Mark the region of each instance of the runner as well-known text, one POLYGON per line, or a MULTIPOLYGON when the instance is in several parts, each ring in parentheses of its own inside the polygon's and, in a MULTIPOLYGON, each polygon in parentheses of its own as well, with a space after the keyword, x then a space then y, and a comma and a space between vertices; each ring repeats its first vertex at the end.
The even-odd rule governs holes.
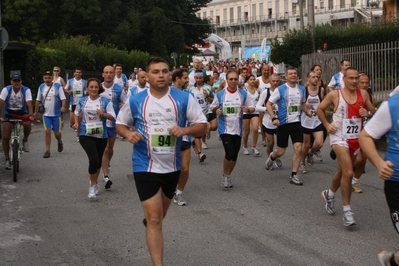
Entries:
POLYGON ((305 104, 305 90, 303 86, 297 84, 298 78, 297 69, 292 67, 287 67, 285 77, 287 81, 286 83, 278 87, 270 97, 266 105, 268 113, 272 119, 272 123, 278 127, 277 134, 277 147, 269 156, 265 163, 266 170, 271 170, 274 162, 279 157, 283 156, 288 146, 288 140, 290 136, 293 144, 294 151, 292 161, 292 171, 289 183, 300 186, 304 184, 299 178, 297 172, 300 164, 303 135, 302 127, 300 121, 300 116, 302 111, 306 113, 308 112, 307 106, 305 104), (278 105, 278 115, 274 115, 273 108, 274 103, 278 105))
MULTIPOLYGON (((301 161, 299 171, 306 175, 307 171, 305 162, 305 158, 312 157, 314 153, 318 153, 322 146, 324 142, 323 138, 324 136, 324 127, 320 120, 316 114, 316 111, 323 98, 324 92, 324 88, 318 85, 318 81, 319 79, 317 73, 313 71, 310 71, 307 76, 307 82, 309 85, 305 89, 305 103, 307 107, 308 113, 303 112, 301 116, 301 123, 304 135, 304 145, 301 152, 301 161), (315 143, 312 142, 311 136, 313 136, 315 143)), ((310 162, 309 158, 307 162, 310 162)))
POLYGON ((193 97, 189 94, 173 88, 169 88, 168 83, 170 73, 167 61, 161 58, 151 58, 147 65, 148 80, 150 87, 147 92, 138 94, 134 97, 130 97, 128 103, 123 106, 117 118, 117 132, 134 144, 134 151, 132 156, 133 170, 137 190, 145 216, 143 222, 146 226, 146 239, 153 265, 163 265, 163 251, 164 243, 162 229, 163 220, 171 203, 180 174, 181 166, 181 157, 180 152, 182 136, 187 135, 200 136, 206 134, 206 119, 202 112, 201 108, 193 97), (186 127, 186 121, 190 123, 190 127, 186 127), (130 130, 131 126, 134 130, 130 130))
MULTIPOLYGON (((80 68, 75 68, 74 74, 74 78, 69 79, 64 89, 64 92, 69 95, 69 104, 70 104, 69 108, 70 112, 70 127, 72 127, 75 123, 75 116, 74 112, 77 104, 78 104, 79 99, 86 95, 86 80, 82 79, 82 69, 80 68)), ((79 141, 79 133, 77 130, 76 139, 78 143, 79 141)))
POLYGON ((99 187, 97 182, 101 167, 103 153, 107 144, 107 139, 106 120, 115 121, 115 113, 111 101, 104 97, 99 96, 104 90, 101 85, 99 80, 90 77, 87 82, 87 86, 88 96, 80 97, 75 109, 76 120, 73 126, 79 133, 79 142, 87 154, 89 161, 89 169, 88 167, 90 184, 88 198, 96 198, 99 191, 99 187))
POLYGON ((255 111, 255 108, 250 97, 248 95, 244 90, 238 90, 238 73, 234 70, 230 69, 226 74, 226 78, 228 87, 218 92, 211 105, 211 110, 218 116, 219 132, 225 152, 225 156, 223 162, 223 172, 221 186, 225 188, 232 188, 233 186, 231 179, 231 174, 235 167, 238 155, 241 145, 243 112, 251 114, 255 111))
MULTIPOLYGON (((271 84, 270 83, 270 69, 268 65, 266 64, 264 65, 262 65, 260 69, 261 74, 256 80, 255 87, 257 87, 261 93, 268 88, 270 88, 271 84)), ((266 139, 266 132, 263 131, 261 126, 261 130, 260 130, 262 137, 262 143, 263 147, 266 147, 267 140, 266 139)), ((260 114, 260 120, 264 121, 263 120, 263 116, 264 114, 262 111, 260 114)))
MULTIPOLYGON (((272 119, 267 111, 266 105, 270 97, 275 91, 275 90, 280 84, 280 77, 276 74, 271 74, 270 84, 271 86, 262 92, 256 106, 256 110, 260 112, 260 113, 264 113, 262 121, 262 131, 266 133, 267 147, 266 149, 268 157, 273 150, 275 141, 273 136, 277 134, 277 126, 273 124, 272 119)), ((272 105, 273 111, 273 117, 278 116, 278 105, 274 104, 272 105)), ((274 167, 280 168, 282 167, 282 163, 279 157, 274 162, 274 167)), ((269 170, 275 170, 272 165, 269 170)))
POLYGON ((325 209, 332 216, 335 212, 334 208, 335 198, 335 194, 340 187, 341 191, 343 206, 343 216, 344 226, 349 226, 356 225, 353 213, 350 206, 351 188, 351 182, 353 175, 353 163, 360 148, 358 138, 363 125, 362 118, 368 116, 368 111, 376 112, 372 104, 366 91, 357 88, 359 80, 359 74, 357 70, 353 68, 349 68, 344 71, 343 81, 344 79, 344 88, 329 92, 317 109, 316 113, 329 133, 330 140, 330 144, 337 157, 338 163, 338 169, 334 175, 330 188, 321 192, 321 196, 325 203, 325 209), (325 112, 330 105, 334 106, 333 120, 330 124, 326 117, 325 112))
MULTIPOLYGON (((260 112, 256 111, 250 114, 244 112, 243 117, 243 125, 244 129, 243 138, 243 151, 244 155, 249 155, 248 144, 248 139, 251 127, 252 127, 252 146, 251 150, 252 154, 256 156, 260 155, 260 152, 256 149, 258 139, 259 117, 259 113, 260 112)), ((254 105, 256 106, 259 98, 259 92, 257 88, 255 88, 255 75, 249 74, 243 82, 248 84, 246 90, 248 95, 251 99, 254 105)))

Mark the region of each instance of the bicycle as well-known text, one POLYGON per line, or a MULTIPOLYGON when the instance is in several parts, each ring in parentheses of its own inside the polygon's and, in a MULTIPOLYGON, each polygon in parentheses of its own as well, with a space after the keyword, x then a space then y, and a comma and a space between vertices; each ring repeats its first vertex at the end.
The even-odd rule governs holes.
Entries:
POLYGON ((11 122, 13 125, 10 142, 10 160, 12 164, 13 174, 13 181, 17 183, 17 174, 19 171, 19 165, 21 158, 22 151, 22 147, 20 139, 20 134, 23 129, 23 125, 19 122, 26 121, 30 121, 29 116, 21 116, 13 115, 14 118, 5 118, 3 122, 11 122))

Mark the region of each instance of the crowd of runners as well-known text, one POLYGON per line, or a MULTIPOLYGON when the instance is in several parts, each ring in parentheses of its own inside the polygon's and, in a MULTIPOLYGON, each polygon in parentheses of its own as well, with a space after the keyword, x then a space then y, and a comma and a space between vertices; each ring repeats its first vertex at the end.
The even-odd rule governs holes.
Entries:
MULTIPOLYGON (((233 189, 232 175, 240 151, 247 156, 259 156, 262 150, 258 146, 263 146, 267 156, 264 167, 269 172, 281 167, 285 162, 280 159, 285 153, 291 137, 293 153, 291 173, 287 173, 287 182, 299 186, 305 185, 300 176, 308 173, 310 164, 323 161, 320 150, 329 135, 330 158, 337 161, 338 169, 332 177, 331 185, 320 192, 326 211, 331 215, 335 214, 335 198, 337 190, 341 188, 343 226, 357 225, 349 202, 352 193, 363 193, 358 180, 364 172, 367 159, 372 153, 367 137, 377 138, 398 125, 391 123, 383 133, 370 119, 377 110, 367 74, 351 67, 349 60, 342 60, 340 71, 328 82, 321 79, 322 70, 320 65, 314 65, 302 79, 302 85, 296 68, 287 67, 284 76, 271 73, 269 64, 252 61, 240 61, 209 63, 204 67, 199 59, 194 60, 191 68, 175 68, 171 71, 167 62, 161 58, 153 58, 149 62, 145 71, 136 67, 128 77, 123 73, 121 64, 105 66, 102 73, 103 81, 94 78, 82 79, 82 69, 76 68, 73 77, 65 82, 59 75, 60 67, 43 73, 43 83, 39 86, 34 109, 30 89, 22 85, 22 77, 18 74, 11 75, 11 84, 2 90, 0 96, 0 108, 4 105, 6 118, 15 115, 28 115, 33 122, 41 111, 43 115, 45 146, 44 158, 51 157, 51 130, 56 138, 58 153, 65 149, 62 140, 63 114, 67 108, 67 97, 69 98, 70 128, 76 131, 76 138, 87 155, 89 163, 88 170, 90 183, 88 197, 96 199, 100 189, 98 182, 101 171, 105 189, 111 189, 111 168, 115 142, 118 136, 134 144, 132 159, 136 188, 144 210, 147 242, 154 265, 162 265, 163 248, 162 223, 171 201, 180 206, 188 205, 182 194, 189 178, 189 169, 192 147, 199 164, 206 160, 207 141, 212 137, 211 132, 217 131, 213 136, 221 141, 225 152, 219 183, 225 189, 233 189), (364 153, 359 141, 362 130, 367 122, 365 142, 369 146, 364 153)), ((399 190, 396 184, 399 178, 394 178, 386 185, 392 190, 385 191, 395 229, 399 221, 399 202, 392 195, 399 190)), ((393 164, 383 165, 375 156, 370 160, 380 171, 381 178, 387 179, 398 174, 393 166, 398 159, 390 157, 393 164)), ((4 123, 3 142, 6 169, 11 169, 9 153, 10 124, 4 123)), ((395 254, 382 251, 379 255, 382 265, 395 265, 395 254)), ((24 122, 23 151, 29 152, 28 139, 31 127, 28 121, 24 122)), ((397 136, 397 131, 392 131, 392 140, 397 136)), ((398 98, 392 95, 390 102, 398 98)))

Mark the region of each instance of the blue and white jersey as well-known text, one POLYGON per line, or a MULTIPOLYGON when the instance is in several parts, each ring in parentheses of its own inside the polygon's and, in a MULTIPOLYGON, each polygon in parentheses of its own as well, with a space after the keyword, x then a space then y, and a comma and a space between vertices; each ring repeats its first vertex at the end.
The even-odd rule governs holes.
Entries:
POLYGON ((133 166, 133 172, 169 173, 181 170, 181 159, 180 152, 182 137, 178 138, 169 134, 169 129, 175 126, 185 127, 187 122, 191 124, 206 123, 206 118, 203 114, 201 108, 192 95, 174 88, 170 88, 168 92, 162 98, 158 99, 151 95, 150 89, 139 93, 129 99, 128 103, 123 106, 117 117, 117 124, 121 124, 129 127, 134 126, 135 130, 143 136, 144 140, 134 144, 134 151, 132 156, 133 166))
POLYGON ((144 86, 146 87, 142 88, 138 85, 128 90, 127 97, 129 98, 131 96, 136 94, 149 88, 149 86, 144 86))
POLYGON ((250 97, 249 98, 247 92, 241 89, 238 89, 233 92, 227 89, 223 89, 217 93, 211 105, 211 108, 221 108, 223 114, 218 117, 218 129, 219 135, 225 134, 242 136, 242 118, 243 112, 241 108, 242 106, 251 107, 255 107, 250 97))
POLYGON ((293 88, 289 87, 287 83, 286 83, 276 88, 274 93, 270 95, 269 101, 274 104, 277 104, 278 108, 278 117, 281 125, 295 122, 299 122, 301 118, 300 118, 302 110, 302 104, 305 100, 305 89, 302 85, 297 85, 293 88))
POLYGON ((125 74, 123 73, 121 73, 121 77, 119 79, 116 75, 114 78, 114 84, 116 84, 122 87, 123 88, 127 87, 128 85, 128 80, 125 74))
POLYGON ((44 83, 42 83, 39 87, 37 95, 36 101, 41 102, 44 104, 44 108, 45 108, 43 115, 45 116, 52 117, 61 116, 61 101, 66 99, 64 91, 61 84, 59 83, 52 83, 52 85, 48 86, 44 83))
POLYGON ((24 113, 28 113, 28 109, 26 103, 28 101, 32 101, 32 96, 31 91, 28 87, 24 86, 22 86, 20 90, 16 93, 13 90, 11 85, 4 87, 2 91, 1 90, 0 99, 4 100, 5 106, 5 114, 9 115, 9 110, 14 111, 22 110, 24 113))
POLYGON ((339 73, 334 74, 331 79, 328 85, 328 87, 332 87, 336 89, 340 89, 344 88, 343 74, 341 72, 337 72, 339 73))
POLYGON ((65 89, 68 90, 72 91, 72 94, 70 94, 69 99, 69 104, 72 105, 77 105, 78 102, 80 98, 82 98, 86 93, 86 87, 87 83, 86 80, 82 79, 77 80, 76 78, 72 78, 67 81, 67 83, 65 89))
MULTIPOLYGON (((120 106, 124 104, 127 100, 127 96, 122 87, 114 83, 112 87, 108 88, 104 86, 103 82, 102 85, 105 90, 100 96, 104 97, 108 99, 112 102, 113 106, 116 116, 118 115, 120 108, 120 106)), ((107 127, 115 127, 115 121, 111 121, 107 120, 107 127)))
POLYGON ((210 86, 206 84, 203 84, 201 88, 198 88, 195 82, 194 86, 191 86, 186 90, 191 93, 197 101, 198 103, 201 107, 204 113, 206 114, 210 112, 209 108, 210 104, 207 98, 205 97, 204 92, 205 90, 209 96, 209 97, 214 98, 213 92, 210 86))
POLYGON ((102 110, 103 113, 111 114, 114 117, 116 117, 112 104, 110 100, 104 97, 100 97, 93 101, 89 96, 85 96, 80 98, 76 106, 75 111, 76 116, 82 116, 80 127, 79 136, 86 136, 98 138, 107 138, 108 136, 106 128, 106 119, 97 114, 97 110, 102 110))
POLYGON ((383 102, 377 111, 366 125, 364 129, 372 138, 376 139, 380 138, 386 134, 388 145, 388 149, 385 155, 384 160, 388 160, 392 162, 394 166, 393 167, 394 172, 389 180, 392 181, 399 182, 399 95, 394 95, 387 100, 383 102))

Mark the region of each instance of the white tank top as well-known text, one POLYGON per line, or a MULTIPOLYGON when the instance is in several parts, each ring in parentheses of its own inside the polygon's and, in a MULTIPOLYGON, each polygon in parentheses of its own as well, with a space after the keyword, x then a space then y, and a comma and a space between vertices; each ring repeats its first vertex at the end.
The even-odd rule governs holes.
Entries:
POLYGON ((315 128, 321 124, 321 122, 316 114, 317 107, 318 107, 321 101, 321 95, 320 97, 321 91, 319 87, 318 92, 316 95, 310 95, 307 87, 306 90, 306 94, 307 98, 306 99, 305 104, 309 104, 313 105, 308 110, 312 113, 312 117, 309 117, 304 113, 301 114, 301 125, 306 128, 310 129, 314 129, 315 128))

